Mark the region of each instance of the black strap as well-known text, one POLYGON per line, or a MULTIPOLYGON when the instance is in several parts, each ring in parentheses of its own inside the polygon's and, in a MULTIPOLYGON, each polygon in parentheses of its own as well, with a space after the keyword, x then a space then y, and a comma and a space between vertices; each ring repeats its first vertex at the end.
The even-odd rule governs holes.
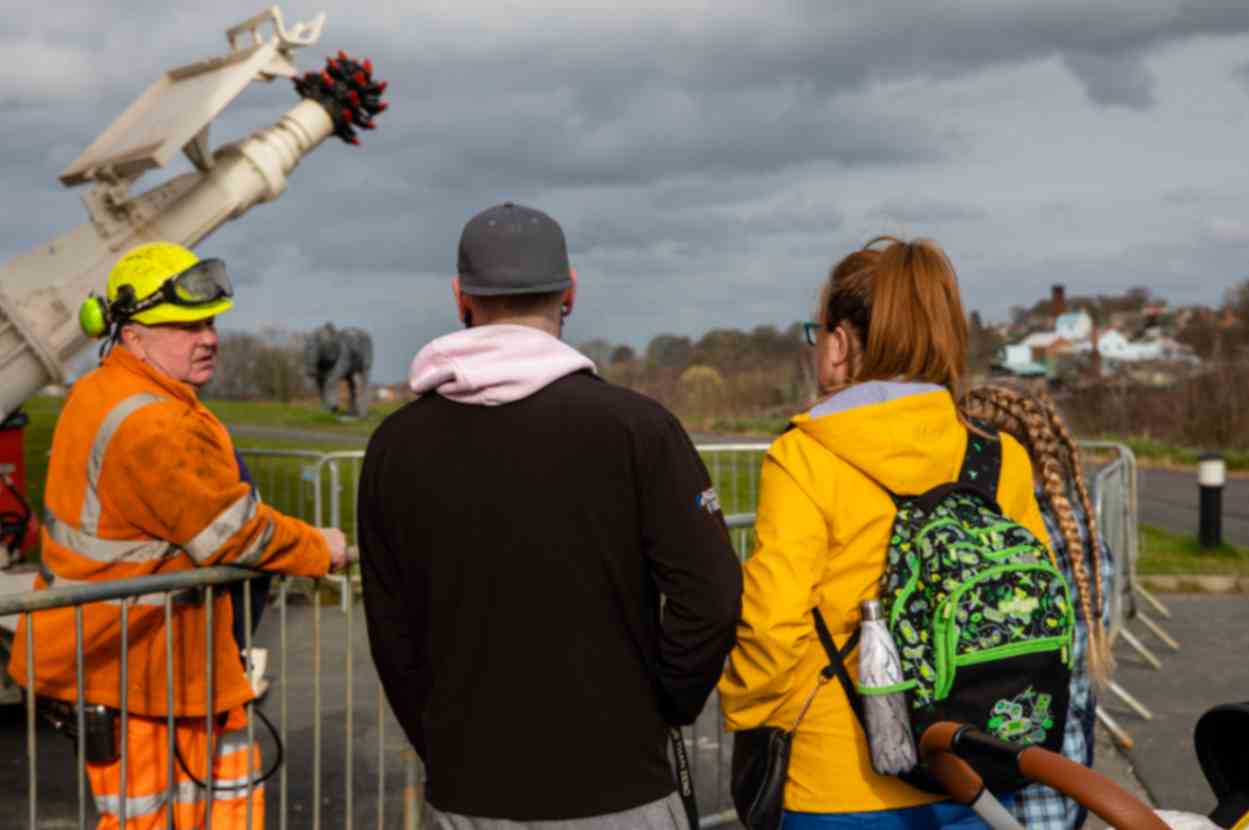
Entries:
POLYGON ((829 658, 830 664, 822 672, 826 678, 835 674, 841 685, 860 723, 864 723, 864 715, 862 701, 845 667, 845 660, 858 645, 862 629, 856 628, 842 648, 838 649, 818 608, 814 608, 813 612, 817 634, 829 658))
POLYGON ((52 587, 56 579, 55 575, 41 558, 37 563, 36 563, 40 574, 44 579, 46 587, 52 587))
POLYGON ((969 429, 967 446, 958 479, 959 483, 973 485, 995 498, 1002 466, 1002 445, 1000 433, 978 422, 973 422, 974 426, 994 437, 990 439, 974 430, 969 429))
POLYGON ((690 830, 699 830, 699 815, 693 786, 692 771, 681 730, 675 727, 669 727, 669 737, 672 745, 675 764, 675 774, 677 789, 683 804, 689 824, 690 830))

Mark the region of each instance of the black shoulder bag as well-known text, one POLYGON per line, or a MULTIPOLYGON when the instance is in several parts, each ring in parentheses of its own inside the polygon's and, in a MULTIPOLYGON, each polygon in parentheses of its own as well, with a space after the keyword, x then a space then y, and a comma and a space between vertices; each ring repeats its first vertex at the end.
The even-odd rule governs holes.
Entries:
POLYGON ((821 670, 816 686, 808 695, 792 727, 788 731, 779 727, 765 726, 734 733, 731 773, 731 792, 738 817, 748 830, 777 830, 781 826, 784 790, 794 735, 820 689, 836 675, 856 713, 861 718, 861 700, 852 693, 853 687, 843 662, 858 644, 860 634, 857 628, 841 649, 837 648, 818 609, 812 609, 817 634, 829 660, 829 665, 821 670))

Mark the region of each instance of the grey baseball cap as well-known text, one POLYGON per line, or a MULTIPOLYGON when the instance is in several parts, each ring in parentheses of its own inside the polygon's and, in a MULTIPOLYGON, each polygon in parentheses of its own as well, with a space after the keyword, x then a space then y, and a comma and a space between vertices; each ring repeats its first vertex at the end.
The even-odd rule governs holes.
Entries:
POLYGON ((564 234, 556 221, 542 211, 508 202, 484 210, 470 219, 463 229, 459 245, 457 267, 461 290, 464 294, 490 296, 554 292, 573 286, 564 234))

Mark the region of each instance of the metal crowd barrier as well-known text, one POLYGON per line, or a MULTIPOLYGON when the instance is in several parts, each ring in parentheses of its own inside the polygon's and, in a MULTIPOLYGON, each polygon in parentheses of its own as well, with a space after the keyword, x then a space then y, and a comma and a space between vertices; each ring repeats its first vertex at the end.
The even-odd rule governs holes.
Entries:
MULTIPOLYGON (((1139 504, 1139 477, 1135 455, 1126 445, 1112 442, 1080 441, 1082 450, 1098 453, 1111 452, 1115 458, 1098 470, 1093 480, 1092 494, 1098 526, 1112 552, 1113 574, 1113 589, 1110 596, 1110 626, 1108 633, 1112 646, 1122 640, 1155 670, 1162 670, 1161 660, 1127 627, 1129 622, 1138 621, 1175 652, 1181 648, 1167 631, 1137 605, 1138 596, 1165 617, 1170 618, 1170 611, 1138 582, 1137 573, 1140 549, 1139 504)), ((1153 712, 1113 678, 1107 685, 1107 690, 1145 720, 1153 719, 1153 712)), ((1100 704, 1096 715, 1121 745, 1130 747, 1133 743, 1131 735, 1117 723, 1100 704)))
MULTIPOLYGON (((319 526, 334 526, 343 530, 352 545, 357 541, 355 513, 359 479, 364 455, 363 450, 302 454, 310 457, 304 474, 316 482, 312 514, 293 514, 319 526)), ((765 443, 701 444, 695 448, 703 459, 726 515, 753 512, 757 502, 760 468, 763 456, 769 445, 765 443)), ((734 527, 734 536, 740 555, 745 556, 753 537, 750 527, 734 527)), ((282 456, 280 452, 269 451, 268 457, 282 456)))
MULTIPOLYGON (((358 478, 360 461, 356 460, 350 499, 346 501, 348 524, 341 521, 343 494, 338 482, 339 469, 337 464, 327 464, 327 459, 339 456, 362 458, 363 453, 327 453, 310 450, 243 449, 239 451, 262 499, 283 513, 314 525, 339 527, 348 533, 349 543, 354 545, 354 483, 358 478)), ((324 579, 338 588, 341 610, 346 611, 347 586, 352 578, 348 575, 330 575, 324 579)))
MULTIPOLYGON (((702 444, 696 448, 702 457, 718 494, 739 557, 744 561, 753 543, 754 512, 758 493, 759 471, 767 443, 702 444)), ((723 733, 718 697, 715 693, 693 726, 686 730, 686 741, 692 761, 702 827, 709 828, 736 821, 728 788, 728 765, 731 742, 723 733)), ((317 490, 326 489, 327 497, 316 501, 316 511, 310 520, 315 524, 339 527, 347 536, 350 544, 358 543, 355 510, 364 451, 328 452, 315 461, 317 490)), ((359 577, 353 577, 353 588, 359 577)))
MULTIPOLYGON (((300 826, 322 827, 323 816, 326 731, 324 727, 322 587, 327 581, 319 581, 311 592, 311 655, 311 690, 299 688, 290 664, 294 655, 308 651, 307 629, 292 630, 288 620, 289 579, 279 579, 275 613, 278 617, 278 675, 279 735, 288 757, 280 772, 276 825, 284 830, 291 822, 290 767, 311 760, 310 777, 297 779, 302 786, 311 783, 310 816, 299 815, 300 826), (292 746, 289 702, 296 693, 312 701, 312 724, 297 724, 301 744, 292 746)), ((345 752, 341 763, 345 774, 341 812, 345 828, 366 826, 373 817, 379 830, 390 816, 407 830, 421 824, 420 764, 396 724, 367 658, 369 681, 376 685, 376 800, 371 809, 357 809, 359 766, 369 772, 367 758, 352 751, 357 725, 354 604, 349 581, 338 583, 345 639, 343 736, 345 752), (402 767, 402 785, 398 790, 386 774, 390 765, 402 767), (386 735, 395 735, 394 745, 387 746, 386 735)), ((317 525, 338 525, 354 544, 356 493, 363 453, 250 450, 243 453, 263 498, 285 512, 317 525)), ((27 673, 32 674, 35 661, 31 623, 38 624, 38 610, 77 606, 78 684, 82 688, 82 605, 88 602, 129 599, 148 594, 162 594, 167 626, 172 618, 172 592, 194 587, 203 591, 209 603, 215 587, 254 578, 255 573, 232 568, 207 568, 170 575, 0 597, 0 615, 23 614, 27 622, 27 673)), ((1138 536, 1135 459, 1126 447, 1088 442, 1082 448, 1116 452, 1116 457, 1096 474, 1093 484, 1097 515, 1114 553, 1117 586, 1112 611, 1116 636, 1129 638, 1123 623, 1133 607, 1138 536)), ((751 548, 761 460, 767 443, 698 446, 722 502, 739 556, 745 561, 751 548)), ((685 734, 693 764, 703 829, 736 821, 727 785, 732 741, 723 731, 718 697, 714 695, 697 721, 685 734)), ((34 701, 28 695, 26 713, 30 828, 39 826, 37 734, 34 701)), ((81 711, 78 748, 78 827, 85 828, 89 810, 85 784, 83 731, 81 711)), ((252 647, 250 591, 243 591, 248 650, 252 647)), ((254 704, 248 706, 248 737, 255 736, 254 704)), ((120 682, 124 710, 127 690, 124 669, 120 682)), ((124 636, 118 647, 124 656, 129 646, 124 636)))
POLYGON ((311 523, 318 516, 320 502, 326 493, 318 486, 319 464, 325 453, 308 450, 243 449, 238 451, 247 466, 257 490, 263 500, 283 513, 311 523))
MULTIPOLYGON (((1120 638, 1156 666, 1160 664, 1148 649, 1125 627, 1128 620, 1136 618, 1177 649, 1170 637, 1137 608, 1135 598, 1140 594, 1165 613, 1165 609, 1136 582, 1136 568, 1139 555, 1138 478, 1135 456, 1126 445, 1111 442, 1081 441, 1083 451, 1114 455, 1111 461, 1097 470, 1090 485, 1100 530, 1112 553, 1113 574, 1110 601, 1110 634, 1112 642, 1120 638)), ((754 522, 762 458, 770 444, 763 442, 701 444, 696 447, 716 488, 739 557, 744 563, 754 545, 754 522)), ((725 756, 731 752, 731 739, 722 732, 718 696, 713 696, 706 709, 686 735, 692 758, 710 756, 714 775, 696 775, 696 784, 705 828, 736 821, 727 789, 725 756)), ((322 459, 319 479, 329 481, 328 514, 317 514, 340 527, 354 540, 354 504, 363 451, 331 453, 322 459)), ((1118 683, 1111 681, 1109 691, 1146 719, 1153 717, 1147 708, 1118 683)), ((1121 743, 1131 745, 1132 738, 1103 707, 1098 707, 1098 717, 1121 743)))
MULTIPOLYGON (((174 594, 191 589, 201 592, 205 606, 207 709, 213 710, 212 616, 214 592, 222 587, 256 578, 256 572, 230 567, 215 567, 120 581, 45 590, 0 597, 0 617, 16 614, 24 615, 27 677, 34 676, 37 659, 33 632, 44 609, 74 607, 78 699, 83 699, 83 607, 86 603, 111 601, 120 604, 121 625, 119 686, 121 734, 125 736, 128 724, 128 616, 132 605, 141 596, 161 595, 166 629, 173 627, 174 594)), ((279 770, 277 816, 265 826, 287 828, 292 814, 291 767, 311 760, 311 793, 307 819, 294 826, 310 826, 316 830, 322 826, 324 761, 322 625, 319 590, 312 594, 311 689, 299 688, 290 666, 292 652, 307 643, 291 633, 288 621, 288 580, 278 582, 276 607, 272 611, 279 616, 277 693, 280 725, 276 732, 287 758, 279 770), (290 703, 296 693, 312 698, 311 746, 296 746, 291 740, 290 703)), ((410 793, 387 796, 387 766, 405 766, 405 780, 411 782, 416 759, 406 744, 386 746, 387 729, 399 735, 378 685, 376 712, 377 746, 376 765, 377 799, 373 809, 377 828, 385 827, 387 812, 401 816, 403 828, 416 827, 417 819, 410 793)), ((344 711, 344 786, 342 808, 345 828, 366 826, 365 814, 356 810, 354 650, 352 631, 352 612, 350 604, 345 618, 344 711)), ((56 826, 70 826, 66 815, 40 817, 39 782, 39 746, 35 697, 26 695, 26 720, 28 787, 27 824, 32 829, 57 820, 56 826)), ((87 795, 85 767, 85 709, 77 707, 77 827, 86 828, 95 808, 87 795)), ((188 803, 186 795, 175 781, 174 719, 171 713, 166 719, 169 732, 167 787, 162 803, 168 828, 174 828, 174 805, 188 803)), ((127 741, 120 741, 121 784, 118 816, 124 826, 133 797, 126 798, 129 772, 127 741)), ((195 787, 194 802, 202 802, 206 822, 211 823, 213 772, 209 764, 204 787, 195 787)), ((253 648, 251 591, 243 590, 244 649, 253 648)), ((259 771, 254 769, 245 786, 247 827, 252 826, 252 794, 259 771)), ((248 745, 257 738, 255 703, 246 705, 248 745)), ((173 640, 167 637, 164 658, 168 675, 173 676, 173 640)), ((166 687, 167 708, 173 712, 173 686, 166 687)), ((213 715, 205 717, 207 735, 213 734, 213 715)), ((260 767, 267 768, 275 759, 263 758, 260 767)), ((213 757, 210 742, 205 757, 213 757)))
MULTIPOLYGON (((712 482, 715 487, 726 517, 748 513, 753 514, 757 507, 760 472, 763 458, 769 443, 752 442, 725 444, 703 444, 695 446, 708 470, 712 482)), ((753 519, 748 525, 729 523, 735 547, 740 558, 744 561, 754 544, 753 519)))

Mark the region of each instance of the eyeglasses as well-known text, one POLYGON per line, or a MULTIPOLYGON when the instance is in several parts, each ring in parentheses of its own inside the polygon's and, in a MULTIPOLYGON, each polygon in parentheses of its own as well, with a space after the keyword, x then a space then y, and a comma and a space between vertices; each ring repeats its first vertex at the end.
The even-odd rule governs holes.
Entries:
POLYGON ((805 343, 810 346, 817 346, 817 333, 823 328, 820 323, 812 321, 806 321, 801 324, 805 343))

